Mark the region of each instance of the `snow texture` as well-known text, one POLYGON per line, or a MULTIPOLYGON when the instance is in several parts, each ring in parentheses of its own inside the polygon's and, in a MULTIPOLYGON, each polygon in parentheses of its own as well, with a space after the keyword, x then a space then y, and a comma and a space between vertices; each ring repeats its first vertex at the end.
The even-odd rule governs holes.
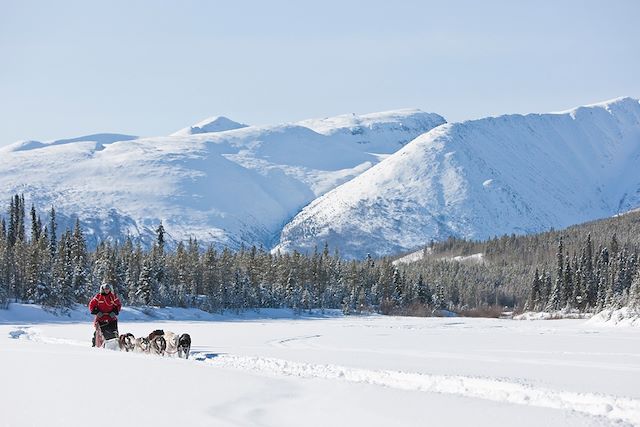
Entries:
POLYGON ((597 314, 590 319, 589 323, 594 325, 613 326, 640 327, 640 311, 627 307, 622 307, 624 308, 613 310, 605 310, 597 314))
MULTIPOLYGON (((420 249, 420 250, 409 253, 397 259, 392 262, 393 265, 408 264, 420 261, 424 258, 425 253, 425 249, 420 249)), ((427 251, 430 251, 430 248, 426 248, 427 251)))
MULTIPOLYGON (((199 425, 324 426, 328 425, 417 426, 428 424, 493 426, 511 425, 516 418, 518 426, 631 426, 640 424, 640 394, 636 385, 640 379, 639 341, 638 328, 611 328, 580 320, 527 321, 457 318, 402 318, 387 316, 340 316, 336 312, 298 317, 286 310, 203 316, 198 310, 156 309, 175 320, 169 321, 149 316, 135 320, 120 319, 120 331, 142 336, 155 329, 190 333, 193 343, 190 360, 109 351, 90 348, 91 324, 81 306, 68 317, 53 316, 37 307, 11 304, 9 312, 0 311, 0 370, 4 386, 0 391, 6 425, 84 425, 90 418, 92 426, 113 425, 112 417, 95 417, 96 406, 103 396, 117 395, 117 411, 129 425, 199 425), (97 366, 119 374, 103 387, 94 388, 97 366)), ((129 314, 143 309, 131 308, 129 314)))
POLYGON ((8 200, 14 194, 25 194, 27 207, 33 202, 42 213, 56 206, 60 229, 73 225, 74 215, 79 216, 91 246, 104 239, 124 240, 126 236, 139 237, 147 244, 152 241, 155 229, 162 220, 170 244, 196 236, 200 242, 235 248, 254 245, 270 248, 275 244, 284 224, 312 200, 358 175, 380 161, 380 155, 370 153, 362 147, 397 146, 445 122, 440 116, 412 110, 351 117, 350 121, 326 119, 321 134, 297 123, 273 126, 229 128, 244 126, 220 117, 205 121, 173 136, 149 138, 91 136, 44 144, 34 142, 20 143, 0 148, 0 200, 8 200), (353 130, 354 122, 362 132, 353 130))
POLYGON ((640 205, 640 102, 631 98, 621 98, 560 113, 502 116, 442 125, 417 138, 372 168, 314 201, 284 227, 278 248, 286 251, 297 250, 308 251, 325 241, 348 257, 361 258, 367 254, 384 255, 408 251, 451 236, 473 239, 485 239, 496 235, 533 233, 615 215, 640 205))

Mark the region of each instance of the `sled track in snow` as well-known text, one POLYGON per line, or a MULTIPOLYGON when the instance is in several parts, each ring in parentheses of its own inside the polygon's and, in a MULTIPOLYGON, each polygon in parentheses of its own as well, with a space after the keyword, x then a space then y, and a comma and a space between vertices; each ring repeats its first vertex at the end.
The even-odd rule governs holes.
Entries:
MULTIPOLYGON (((492 378, 428 374, 385 370, 380 371, 346 367, 332 364, 323 365, 289 361, 281 359, 243 356, 193 351, 191 355, 192 360, 215 367, 234 369, 268 375, 333 380, 387 387, 408 391, 438 393, 488 400, 503 403, 519 404, 561 410, 574 411, 608 420, 616 424, 640 425, 640 399, 636 399, 603 394, 573 392, 537 387, 524 383, 492 378)), ((20 340, 25 340, 47 344, 59 344, 88 347, 87 343, 43 336, 38 328, 23 326, 10 331, 9 338, 20 340)))
POLYGON ((235 369, 263 374, 304 378, 335 380, 381 386, 410 391, 426 392, 455 395, 499 402, 526 405, 554 409, 574 411, 598 417, 603 417, 611 421, 640 425, 640 400, 603 394, 570 392, 536 387, 527 384, 497 379, 459 376, 436 375, 385 370, 379 371, 345 367, 334 365, 318 365, 271 358, 248 357, 199 352, 192 352, 193 359, 216 367, 235 369))
POLYGON ((13 339, 30 341, 47 344, 60 344, 76 346, 82 346, 84 347, 90 345, 90 343, 76 341, 74 340, 64 339, 44 336, 39 328, 30 326, 22 326, 9 332, 9 337, 13 339))

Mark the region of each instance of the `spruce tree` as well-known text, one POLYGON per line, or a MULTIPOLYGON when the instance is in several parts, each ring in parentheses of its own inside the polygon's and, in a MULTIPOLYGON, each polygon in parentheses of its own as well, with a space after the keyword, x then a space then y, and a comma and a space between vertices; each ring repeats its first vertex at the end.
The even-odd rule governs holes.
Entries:
POLYGON ((529 310, 533 310, 535 311, 540 310, 541 304, 541 291, 542 285, 538 269, 536 268, 533 279, 530 292, 529 298, 526 304, 526 308, 529 310))
POLYGON ((31 222, 31 239, 32 243, 38 241, 40 237, 41 231, 39 222, 35 208, 33 204, 32 204, 30 212, 31 222))
POLYGON ((637 311, 640 311, 640 267, 635 273, 630 289, 629 289, 627 305, 631 308, 637 311))
POLYGON ((427 305, 431 302, 432 298, 431 291, 428 286, 425 282, 423 278, 422 274, 420 274, 417 281, 416 286, 416 301, 421 305, 427 305))
POLYGON ((136 300, 141 303, 145 305, 151 305, 152 301, 153 283, 153 277, 151 261, 146 257, 142 263, 142 267, 139 278, 138 283, 138 288, 136 292, 136 300))
POLYGON ((561 236, 558 245, 558 250, 556 255, 557 259, 556 276, 556 280, 554 288, 552 291, 554 301, 552 305, 553 309, 557 310, 564 306, 566 303, 565 285, 564 281, 565 277, 564 268, 564 257, 563 240, 561 236))
POLYGON ((80 225, 79 219, 76 219, 70 245, 72 269, 72 285, 73 291, 76 301, 81 301, 87 299, 91 293, 89 277, 88 257, 86 241, 80 225))
POLYGON ((56 215, 54 207, 52 205, 50 212, 50 220, 49 227, 48 231, 50 240, 49 249, 51 254, 51 258, 54 259, 56 255, 57 251, 57 230, 56 215))

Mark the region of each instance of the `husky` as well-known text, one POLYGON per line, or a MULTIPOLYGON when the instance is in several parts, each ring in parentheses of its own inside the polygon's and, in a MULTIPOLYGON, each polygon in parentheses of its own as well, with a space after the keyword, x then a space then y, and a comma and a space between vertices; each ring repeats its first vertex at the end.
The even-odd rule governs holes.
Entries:
POLYGON ((150 343, 147 337, 140 337, 135 340, 134 352, 138 352, 145 353, 149 353, 150 349, 150 343))
POLYGON ((166 341, 164 337, 164 331, 160 330, 157 330, 152 332, 149 336, 150 352, 154 354, 160 355, 164 355, 167 347, 166 341))
POLYGON ((171 331, 155 330, 148 336, 153 348, 153 341, 161 337, 164 338, 165 346, 164 352, 160 352, 159 350, 154 350, 158 354, 172 356, 176 353, 179 358, 183 358, 187 359, 189 355, 191 344, 191 339, 189 334, 183 334, 179 335, 171 331))
POLYGON ((178 357, 188 359, 191 345, 191 336, 187 333, 183 333, 178 340, 178 344, 177 348, 178 352, 178 357))
POLYGON ((166 341, 164 337, 162 336, 157 336, 151 341, 150 342, 150 351, 155 354, 164 356, 166 349, 166 341))
POLYGON ((171 356, 178 353, 179 336, 173 332, 167 330, 163 335, 166 341, 166 354, 171 356))
POLYGON ((164 330, 157 329, 157 330, 152 331, 148 336, 148 338, 150 342, 155 338, 158 336, 164 336, 165 333, 164 330))
POLYGON ((129 352, 135 350, 136 340, 133 334, 129 333, 127 333, 119 336, 119 347, 121 351, 129 352))

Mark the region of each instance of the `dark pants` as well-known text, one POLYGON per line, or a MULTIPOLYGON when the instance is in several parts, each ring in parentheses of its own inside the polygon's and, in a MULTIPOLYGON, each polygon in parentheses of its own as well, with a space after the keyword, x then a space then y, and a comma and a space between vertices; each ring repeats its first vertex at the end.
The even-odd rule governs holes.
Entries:
MULTIPOLYGON (((117 324, 117 320, 113 320, 113 321, 105 323, 100 323, 100 328, 103 335, 105 341, 119 337, 118 329, 117 324)), ((94 331, 92 342, 92 346, 96 347, 95 346, 96 336, 96 331, 94 331)))

